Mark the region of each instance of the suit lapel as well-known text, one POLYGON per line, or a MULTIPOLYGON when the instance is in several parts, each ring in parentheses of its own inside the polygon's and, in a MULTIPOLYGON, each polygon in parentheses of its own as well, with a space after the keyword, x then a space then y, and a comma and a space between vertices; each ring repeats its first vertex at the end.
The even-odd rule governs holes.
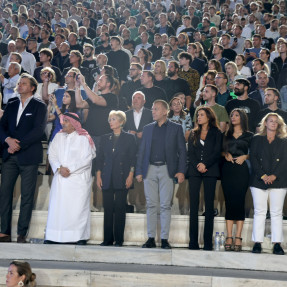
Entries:
MULTIPOLYGON (((28 104, 24 109, 19 120, 17 127, 19 127, 22 122, 25 118, 26 117, 26 113, 30 111, 31 109, 32 104, 33 106, 33 99, 34 101, 33 97, 28 104)), ((21 105, 23 104, 21 103, 20 103, 21 105)))

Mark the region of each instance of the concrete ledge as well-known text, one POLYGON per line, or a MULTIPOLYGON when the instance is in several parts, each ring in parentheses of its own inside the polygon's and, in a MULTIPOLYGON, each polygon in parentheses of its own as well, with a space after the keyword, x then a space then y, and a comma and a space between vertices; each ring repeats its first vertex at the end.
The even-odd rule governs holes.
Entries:
POLYGON ((204 250, 194 251, 174 248, 170 250, 163 250, 159 248, 153 249, 144 249, 136 247, 124 247, 120 248, 114 247, 86 246, 62 245, 43 245, 7 243, 0 243, 0 249, 1 259, 8 259, 15 258, 23 260, 58 261, 73 262, 82 262, 113 263, 151 265, 168 266, 215 268, 242 270, 287 272, 286 256, 279 256, 271 254, 252 254, 248 252, 234 253, 236 252, 228 252, 202 251, 204 250))

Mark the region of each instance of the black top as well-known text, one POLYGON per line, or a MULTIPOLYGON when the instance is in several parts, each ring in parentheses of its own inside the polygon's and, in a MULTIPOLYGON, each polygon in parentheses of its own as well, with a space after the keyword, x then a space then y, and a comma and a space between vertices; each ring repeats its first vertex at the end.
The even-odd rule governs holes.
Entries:
POLYGON ((167 122, 159 126, 158 123, 155 124, 152 136, 151 148, 150 159, 150 163, 161 162, 166 162, 165 151, 165 143, 167 127, 167 122))
POLYGON ((251 141, 253 137, 253 133, 247 131, 237 138, 236 139, 233 135, 231 138, 224 136, 224 149, 225 151, 230 153, 233 157, 237 157, 243 155, 247 155, 251 142, 251 141))
POLYGON ((262 110, 260 110, 257 117, 257 124, 258 126, 260 122, 263 118, 265 116, 269 113, 276 113, 282 117, 286 125, 287 123, 287 112, 280 109, 278 109, 274 111, 273 111, 268 108, 262 110))
POLYGON ((248 121, 249 129, 251 132, 255 132, 256 125, 257 115, 260 109, 260 107, 259 103, 255 100, 248 98, 245 100, 241 100, 235 99, 228 101, 225 107, 227 111, 228 114, 230 114, 232 110, 236 108, 240 108, 244 110, 246 113, 248 117, 248 121))
POLYGON ((102 94, 101 96, 106 100, 107 104, 107 106, 100 106, 95 104, 89 99, 86 100, 89 105, 89 111, 87 119, 84 125, 84 128, 88 131, 91 136, 100 136, 110 132, 110 127, 108 121, 108 117, 111 110, 116 110, 118 107, 118 101, 117 96, 111 93, 107 93, 109 94, 102 94))
POLYGON ((82 55, 83 53, 83 47, 79 44, 75 44, 77 45, 70 45, 70 51, 75 50, 77 50, 81 52, 82 55))
POLYGON ((82 66, 89 69, 90 71, 98 66, 97 65, 96 59, 91 59, 93 60, 87 60, 83 61, 82 66))
MULTIPOLYGON (((37 81, 39 83, 43 83, 43 82, 40 75, 43 68, 44 70, 44 67, 42 66, 38 67, 34 70, 34 77, 37 81)), ((50 67, 52 68, 55 73, 56 77, 56 82, 60 82, 61 80, 61 72, 59 68, 55 66, 50 67)))
POLYGON ((166 94, 164 90, 158 87, 154 86, 150 88, 142 88, 138 89, 138 91, 142 91, 145 95, 146 102, 145 105, 146 108, 151 109, 154 101, 159 99, 167 101, 167 99, 166 94))
POLYGON ((105 53, 104 54, 109 52, 110 50, 111 52, 111 46, 109 45, 106 47, 105 47, 102 45, 98 46, 95 48, 95 55, 97 55, 101 53, 105 53))
POLYGON ((124 51, 123 50, 120 50, 116 51, 111 51, 107 53, 108 61, 108 65, 112 66, 113 67, 117 70, 119 76, 119 80, 121 81, 125 81, 127 80, 127 76, 129 72, 130 63, 130 59, 128 54, 124 51))
POLYGON ((233 49, 227 48, 229 49, 224 49, 222 55, 222 57, 226 58, 231 61, 235 61, 235 59, 237 55, 237 54, 233 49))
POLYGON ((152 62, 156 62, 155 61, 160 59, 162 56, 162 46, 158 46, 153 45, 147 49, 152 52, 153 56, 152 58, 152 62))
POLYGON ((130 80, 132 81, 127 81, 127 82, 123 84, 120 90, 119 96, 126 99, 126 101, 129 107, 131 107, 132 103, 132 96, 135 91, 141 87, 141 82, 140 80, 134 81, 130 80))

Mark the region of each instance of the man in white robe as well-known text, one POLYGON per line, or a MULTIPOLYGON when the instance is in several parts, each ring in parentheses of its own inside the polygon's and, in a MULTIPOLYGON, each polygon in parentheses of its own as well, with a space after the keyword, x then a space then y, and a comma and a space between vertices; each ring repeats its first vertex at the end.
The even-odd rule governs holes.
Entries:
POLYGON ((95 147, 93 142, 86 130, 82 129, 78 116, 73 113, 65 113, 61 118, 63 130, 56 135, 51 144, 49 150, 49 160, 54 174, 50 194, 50 199, 47 224, 46 228, 45 241, 46 244, 60 243, 74 243, 78 245, 85 245, 90 236, 90 196, 92 181, 91 170, 92 164, 92 160, 95 156, 95 147))

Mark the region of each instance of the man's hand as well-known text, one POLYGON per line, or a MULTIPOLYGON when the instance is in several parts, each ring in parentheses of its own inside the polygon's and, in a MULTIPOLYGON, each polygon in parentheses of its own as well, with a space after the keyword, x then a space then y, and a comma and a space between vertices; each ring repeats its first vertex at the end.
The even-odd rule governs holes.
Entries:
POLYGON ((85 81, 85 77, 81 74, 77 74, 76 77, 77 78, 76 82, 78 82, 83 86, 87 85, 86 84, 85 81))
POLYGON ((136 135, 136 131, 129 130, 128 133, 135 135, 136 135))
POLYGON ((66 178, 70 176, 70 170, 68 168, 64 167, 61 166, 60 169, 60 171, 59 171, 61 175, 62 176, 66 178))
POLYGON ((129 189, 131 186, 133 182, 133 174, 131 174, 127 177, 126 182, 126 189, 129 189))
POLYGON ((142 175, 137 175, 136 178, 138 182, 142 182, 143 178, 142 179, 142 175))
POLYGON ((137 135, 137 138, 141 139, 142 137, 143 132, 139 132, 135 135, 137 135))
POLYGON ((0 76, 0 80, 2 83, 3 84, 4 83, 4 79, 5 79, 3 75, 1 73, 0 76))
POLYGON ((9 146, 10 151, 13 151, 13 153, 20 150, 21 148, 19 144, 20 142, 19 140, 9 137, 6 140, 6 142, 9 146))
POLYGON ((178 180, 179 185, 181 183, 185 180, 185 177, 183 173, 177 173, 176 175, 175 173, 175 178, 179 179, 178 180))
POLYGON ((9 147, 8 150, 9 155, 10 154, 14 154, 15 151, 9 147))
POLYGON ((207 171, 206 167, 203 163, 199 163, 197 166, 198 171, 201 173, 205 173, 207 171))

